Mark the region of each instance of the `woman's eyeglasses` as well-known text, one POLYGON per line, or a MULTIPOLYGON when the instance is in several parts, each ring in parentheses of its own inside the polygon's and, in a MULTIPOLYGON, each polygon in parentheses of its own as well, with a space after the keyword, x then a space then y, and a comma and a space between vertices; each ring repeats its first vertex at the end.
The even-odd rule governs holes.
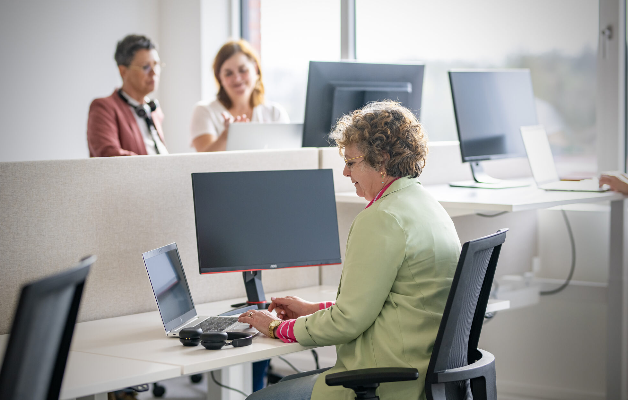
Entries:
POLYGON ((344 160, 345 164, 349 170, 351 170, 353 166, 361 161, 363 161, 363 159, 358 161, 352 161, 358 159, 365 157, 362 155, 360 156, 359 156, 347 159, 344 160))
POLYGON ((153 65, 148 64, 143 66, 130 65, 128 68, 139 69, 141 69, 143 73, 147 75, 149 74, 151 70, 156 74, 158 75, 161 73, 161 69, 166 66, 165 65, 164 63, 157 63, 153 65))

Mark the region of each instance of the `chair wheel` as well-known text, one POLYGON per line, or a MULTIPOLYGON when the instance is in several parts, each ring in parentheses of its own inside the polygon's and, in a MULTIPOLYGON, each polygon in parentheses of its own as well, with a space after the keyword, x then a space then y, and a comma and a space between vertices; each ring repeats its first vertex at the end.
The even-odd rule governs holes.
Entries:
POLYGON ((166 391, 166 389, 164 386, 157 384, 159 383, 154 383, 153 386, 153 391, 152 389, 153 396, 158 397, 158 398, 163 397, 166 391))
POLYGON ((190 375, 190 381, 194 384, 200 383, 202 381, 203 375, 201 374, 192 374, 194 375, 190 375))

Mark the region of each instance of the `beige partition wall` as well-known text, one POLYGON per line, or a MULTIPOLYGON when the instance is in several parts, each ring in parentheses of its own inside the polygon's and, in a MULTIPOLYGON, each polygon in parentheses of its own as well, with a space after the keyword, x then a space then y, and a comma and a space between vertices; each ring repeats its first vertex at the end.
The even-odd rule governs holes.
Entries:
MULTIPOLYGON (((238 273, 199 275, 198 268, 191 177, 192 172, 304 169, 319 168, 319 153, 317 149, 233 152, 73 160, 0 163, 0 334, 8 333, 20 286, 24 283, 70 267, 82 256, 95 253, 98 259, 88 279, 79 317, 81 321, 157 310, 141 256, 144 252, 176 241, 178 246, 195 303, 245 296, 242 275, 238 273)), ((263 280, 267 292, 319 284, 319 268, 293 268, 284 270, 265 271, 263 280)))

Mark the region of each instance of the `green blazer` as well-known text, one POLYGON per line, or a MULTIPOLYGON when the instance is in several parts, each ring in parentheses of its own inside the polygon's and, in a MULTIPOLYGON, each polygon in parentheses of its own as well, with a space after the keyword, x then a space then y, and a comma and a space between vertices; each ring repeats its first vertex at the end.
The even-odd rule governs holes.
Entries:
POLYGON ((388 188, 381 198, 359 214, 354 220, 349 233, 343 269, 335 305, 305 317, 297 318, 294 329, 295 336, 300 344, 320 346, 336 345, 337 364, 317 379, 312 395, 312 400, 354 399, 355 395, 351 390, 340 387, 328 387, 324 380, 327 374, 364 368, 389 367, 416 367, 420 373, 418 381, 381 384, 378 394, 382 400, 403 399, 411 400, 425 399, 425 375, 460 253, 460 244, 453 222, 441 205, 424 189, 417 178, 404 177, 397 180, 388 188))

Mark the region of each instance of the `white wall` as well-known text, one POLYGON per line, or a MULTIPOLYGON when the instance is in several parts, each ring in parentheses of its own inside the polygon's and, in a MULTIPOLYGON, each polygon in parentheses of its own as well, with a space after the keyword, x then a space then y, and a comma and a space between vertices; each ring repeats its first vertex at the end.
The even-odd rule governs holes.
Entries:
POLYGON ((194 0, 174 1, 162 0, 160 10, 160 54, 167 67, 163 71, 159 97, 165 114, 164 129, 166 143, 170 152, 179 153, 196 152, 191 146, 189 127, 193 108, 198 100, 214 98, 217 90, 212 70, 213 59, 218 50, 231 35, 231 27, 230 0, 194 0))
POLYGON ((26 0, 22 1, 4 1, 0 3, 0 52, 2 59, 0 82, 2 93, 0 100, 0 161, 12 161, 79 158, 88 157, 86 134, 88 108, 92 98, 110 95, 121 82, 113 57, 117 41, 130 33, 144 34, 159 42, 159 15, 160 3, 149 0, 113 0, 105 2, 70 0, 61 1, 26 0))
POLYGON ((213 96, 216 91, 210 64, 218 48, 229 38, 231 30, 230 0, 160 0, 113 0, 105 2, 74 0, 51 2, 43 0, 0 1, 0 53, 2 57, 0 80, 3 95, 0 101, 0 161, 17 161, 84 158, 88 157, 86 130, 89 105, 94 98, 107 96, 122 84, 113 57, 117 42, 129 33, 145 34, 157 43, 162 61, 166 63, 159 90, 155 95, 160 101, 165 114, 164 127, 167 144, 171 152, 190 152, 189 123, 193 105, 203 97, 213 96))

